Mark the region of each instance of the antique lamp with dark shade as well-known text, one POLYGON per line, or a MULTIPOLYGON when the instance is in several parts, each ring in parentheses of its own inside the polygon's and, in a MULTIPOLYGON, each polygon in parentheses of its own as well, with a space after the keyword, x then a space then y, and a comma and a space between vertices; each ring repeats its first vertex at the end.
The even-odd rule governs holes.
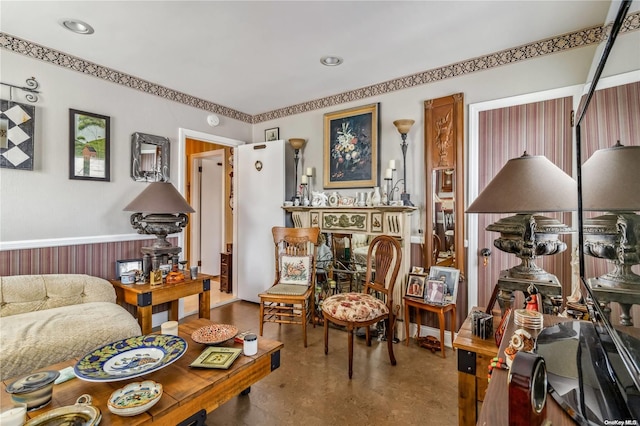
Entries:
POLYGON ((620 303, 621 310, 620 321, 622 325, 631 325, 630 308, 633 303, 640 303, 640 276, 632 271, 632 267, 640 263, 640 216, 635 212, 640 210, 640 146, 623 146, 618 142, 615 146, 597 151, 582 165, 583 211, 607 212, 603 215, 585 219, 583 225, 584 235, 583 250, 588 255, 605 260, 613 266, 612 270, 596 278, 588 279, 589 284, 598 297, 598 301, 614 301, 620 303))
MULTIPOLYGON (((534 284, 544 296, 552 296, 561 294, 561 287, 557 277, 536 265, 534 260, 540 256, 557 254, 562 252, 567 248, 566 243, 558 239, 559 235, 572 232, 570 228, 555 219, 537 214, 543 212, 559 212, 575 210, 577 206, 577 186, 576 181, 545 157, 528 155, 525 151, 522 157, 510 159, 507 163, 467 209, 467 213, 515 213, 515 215, 503 218, 485 228, 500 233, 500 237, 494 240, 494 246, 505 252, 514 254, 521 260, 520 264, 500 273, 498 289, 508 291, 508 295, 501 295, 501 303, 506 302, 513 290, 527 291, 529 284, 534 284)), ((551 303, 548 297, 546 303, 551 303)))
POLYGON ((408 133, 415 121, 411 119, 400 119, 393 122, 401 136, 402 141, 401 146, 403 157, 403 191, 401 194, 401 200, 403 201, 403 205, 410 206, 414 206, 410 200, 410 195, 407 191, 406 185, 407 187, 406 173, 407 169, 406 164, 406 154, 408 145, 406 141, 408 133))
POLYGON ((177 264, 181 248, 172 246, 166 239, 168 234, 180 232, 188 223, 188 217, 186 213, 196 212, 170 182, 155 182, 150 184, 122 210, 136 212, 131 215, 131 225, 141 234, 153 235, 157 237, 152 246, 142 247, 143 259, 143 267, 145 278, 149 276, 149 271, 159 269, 160 263, 170 262, 177 264))

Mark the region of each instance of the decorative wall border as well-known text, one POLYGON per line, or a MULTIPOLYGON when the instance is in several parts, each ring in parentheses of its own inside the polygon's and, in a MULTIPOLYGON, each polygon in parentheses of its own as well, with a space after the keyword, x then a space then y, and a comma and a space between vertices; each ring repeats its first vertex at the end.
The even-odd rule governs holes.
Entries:
MULTIPOLYGON (((595 26, 531 43, 443 66, 345 92, 258 114, 254 116, 144 80, 41 45, 24 40, 6 33, 0 32, 0 48, 57 65, 183 104, 248 123, 254 124, 359 100, 417 86, 486 70, 576 48, 584 47, 600 42, 608 36, 610 26, 595 26)), ((627 16, 621 28, 621 33, 630 32, 640 29, 640 11, 627 16)))

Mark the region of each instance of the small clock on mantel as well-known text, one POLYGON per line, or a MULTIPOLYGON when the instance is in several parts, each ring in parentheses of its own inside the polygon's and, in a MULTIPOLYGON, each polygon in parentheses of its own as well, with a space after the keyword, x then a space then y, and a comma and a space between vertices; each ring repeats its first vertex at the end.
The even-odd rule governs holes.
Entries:
POLYGON ((547 374, 545 360, 539 355, 531 352, 517 352, 510 368, 508 379, 509 414, 509 426, 539 426, 543 424, 546 416, 547 380, 547 374))

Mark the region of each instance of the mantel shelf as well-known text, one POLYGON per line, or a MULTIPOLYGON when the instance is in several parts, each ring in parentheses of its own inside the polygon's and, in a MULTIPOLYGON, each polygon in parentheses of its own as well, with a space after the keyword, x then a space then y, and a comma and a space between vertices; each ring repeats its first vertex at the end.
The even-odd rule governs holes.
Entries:
POLYGON ((329 206, 322 207, 304 206, 283 206, 282 208, 286 211, 290 212, 299 211, 308 211, 315 210, 330 211, 343 212, 356 210, 357 211, 373 211, 396 212, 411 212, 417 210, 418 208, 414 206, 386 206, 382 205, 380 206, 371 206, 367 207, 353 206, 337 206, 333 207, 329 206))

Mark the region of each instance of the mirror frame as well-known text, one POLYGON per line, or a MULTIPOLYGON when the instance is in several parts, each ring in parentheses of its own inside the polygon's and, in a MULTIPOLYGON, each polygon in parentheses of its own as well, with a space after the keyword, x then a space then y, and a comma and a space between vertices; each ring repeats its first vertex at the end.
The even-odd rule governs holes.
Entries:
POLYGON ((432 267, 433 240, 431 236, 436 218, 434 214, 434 202, 433 189, 435 185, 433 174, 434 170, 455 168, 453 189, 454 205, 454 260, 451 266, 461 271, 461 275, 465 275, 464 214, 464 191, 464 97, 462 93, 457 93, 450 96, 424 101, 424 143, 426 184, 425 191, 425 212, 423 264, 428 268, 432 267), (449 148, 453 164, 440 167, 434 151, 438 138, 438 129, 436 122, 442 116, 442 111, 446 111, 445 115, 449 113, 453 114, 450 118, 452 124, 449 135, 450 144, 449 148))
POLYGON ((169 138, 137 132, 132 134, 131 141, 131 176, 133 180, 141 182, 169 182, 170 158, 170 142, 169 138), (140 168, 142 152, 142 144, 148 144, 160 147, 160 171, 153 173, 147 173, 140 168))
MULTIPOLYGON (((594 94, 610 53, 633 0, 622 0, 618 8, 614 9, 616 2, 612 2, 611 10, 607 20, 611 17, 612 13, 615 9, 615 18, 612 22, 612 27, 601 54, 594 57, 594 63, 597 63, 592 79, 586 83, 583 97, 575 120, 576 150, 576 177, 578 192, 578 208, 577 215, 579 258, 579 275, 583 287, 593 302, 593 309, 597 312, 595 316, 606 330, 618 350, 621 359, 635 383, 636 387, 640 388, 640 371, 630 352, 601 308, 597 299, 589 286, 585 271, 585 254, 582 248, 584 244, 584 225, 582 174, 582 140, 581 127, 592 98, 594 94)), ((605 22, 604 27, 608 26, 609 22, 605 22)))

